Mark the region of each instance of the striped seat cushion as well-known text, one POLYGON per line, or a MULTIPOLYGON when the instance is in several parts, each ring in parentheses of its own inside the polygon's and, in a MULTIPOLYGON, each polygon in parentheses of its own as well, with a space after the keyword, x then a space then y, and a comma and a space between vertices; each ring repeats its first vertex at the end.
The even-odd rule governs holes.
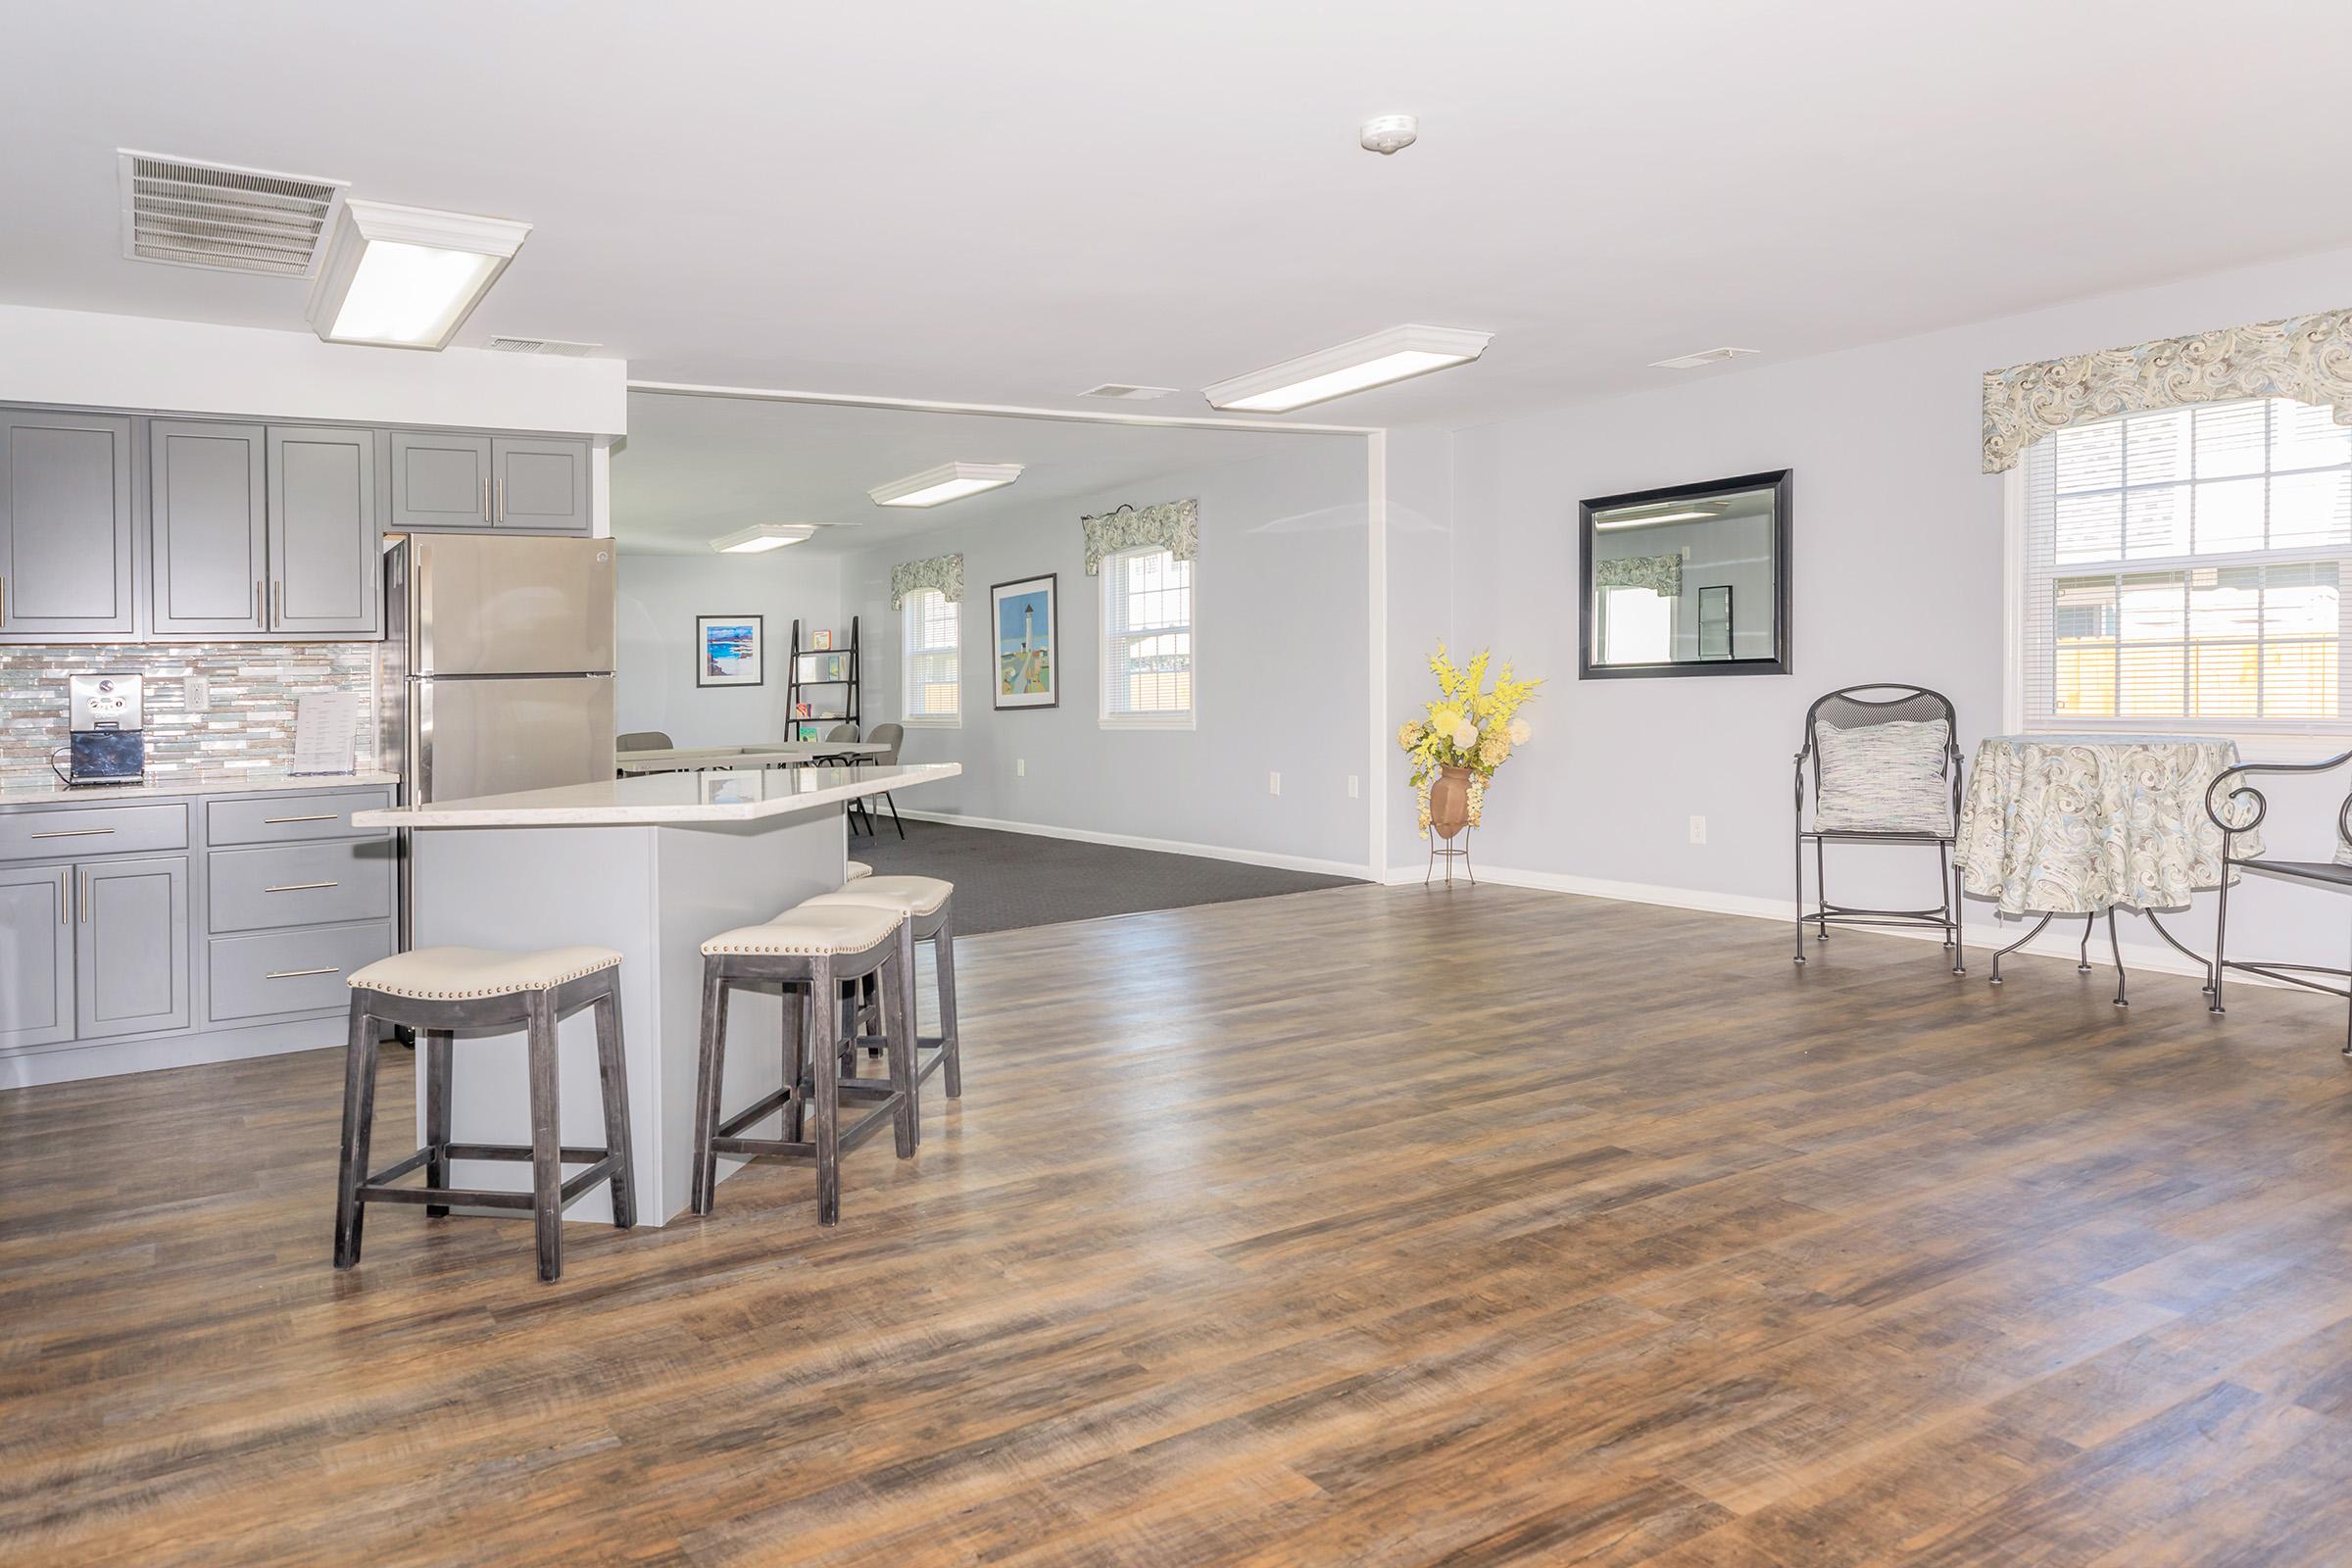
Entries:
POLYGON ((1820 767, 1814 823, 1816 831, 1949 834, 1951 782, 1944 770, 1950 728, 1945 720, 1881 722, 1845 730, 1823 724, 1816 732, 1820 767))

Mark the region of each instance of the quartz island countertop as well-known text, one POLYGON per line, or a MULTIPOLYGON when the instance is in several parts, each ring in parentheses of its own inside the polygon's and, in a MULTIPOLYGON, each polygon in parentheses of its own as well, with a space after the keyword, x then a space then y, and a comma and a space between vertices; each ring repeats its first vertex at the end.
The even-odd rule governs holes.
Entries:
POLYGON ((355 826, 418 829, 604 826, 681 826, 741 822, 807 812, 852 800, 956 776, 962 770, 956 762, 889 767, 712 770, 647 775, 355 813, 355 826))

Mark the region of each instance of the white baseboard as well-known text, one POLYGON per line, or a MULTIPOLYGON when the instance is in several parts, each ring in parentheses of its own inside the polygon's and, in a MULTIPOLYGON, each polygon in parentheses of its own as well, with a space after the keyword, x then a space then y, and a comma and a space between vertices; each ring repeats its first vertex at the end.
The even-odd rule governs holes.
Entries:
MULTIPOLYGON (((1767 920, 1793 927, 1794 912, 1791 901, 1609 880, 1560 873, 1480 865, 1474 867, 1480 882, 1767 920)), ((2205 969, 2160 942, 2126 939, 2120 944, 2128 970, 2205 978, 2205 969)), ((1994 927, 1981 918, 1967 920, 1963 934, 1972 974, 1981 969, 1991 952, 2016 940, 2035 917, 2025 920, 2002 920, 1994 927)), ((2076 959, 2081 947, 2081 929, 2070 916, 2059 916, 2020 954, 2076 959)), ((1860 927, 1862 931, 1907 939, 1941 941, 1938 932, 1923 928, 1860 927)), ((1392 885, 1412 885, 1423 880, 1420 867, 1391 867, 1382 879, 1392 885)), ((2103 928, 2092 938, 2092 956, 2102 968, 2113 963, 2103 928)), ((2283 983, 2232 970, 2228 985, 2281 987, 2283 983)), ((2127 911, 2122 931, 2146 928, 2127 911)), ((1983 906, 1970 906, 1968 913, 1981 914, 1983 906)))
POLYGON ((1298 871, 1379 881, 1366 865, 1265 852, 983 817, 949 812, 904 809, 901 813, 906 818, 1161 853, 1184 855, 1298 871))

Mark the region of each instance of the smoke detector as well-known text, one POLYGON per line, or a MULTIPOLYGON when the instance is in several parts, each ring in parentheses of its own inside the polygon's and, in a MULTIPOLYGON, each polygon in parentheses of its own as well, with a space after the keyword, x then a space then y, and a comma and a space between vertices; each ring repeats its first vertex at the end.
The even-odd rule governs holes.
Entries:
POLYGON ((1084 397, 1131 401, 1143 401, 1153 400, 1173 394, 1178 389, 1160 386, 1105 382, 1078 394, 1084 397))
POLYGON ((1376 117, 1366 122, 1360 128, 1359 141, 1362 148, 1388 157, 1414 143, 1418 132, 1418 118, 1409 114, 1394 114, 1376 117))

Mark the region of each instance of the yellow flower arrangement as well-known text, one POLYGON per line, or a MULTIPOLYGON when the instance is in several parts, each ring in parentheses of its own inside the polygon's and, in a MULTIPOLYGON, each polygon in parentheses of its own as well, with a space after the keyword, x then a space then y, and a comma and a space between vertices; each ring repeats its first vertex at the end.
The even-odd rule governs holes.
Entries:
POLYGON ((1491 654, 1482 649, 1464 665, 1455 664, 1441 642, 1429 663, 1440 684, 1440 697, 1425 706, 1425 718, 1403 722, 1397 733, 1398 747, 1413 760, 1411 779, 1417 798, 1419 831, 1426 838, 1430 827, 1429 787, 1442 766, 1463 766, 1473 771, 1468 796, 1469 821, 1474 825, 1480 820, 1486 784, 1514 750, 1531 739, 1532 729, 1516 712, 1531 700, 1543 679, 1518 677, 1509 662, 1502 664, 1491 687, 1486 685, 1491 654))

